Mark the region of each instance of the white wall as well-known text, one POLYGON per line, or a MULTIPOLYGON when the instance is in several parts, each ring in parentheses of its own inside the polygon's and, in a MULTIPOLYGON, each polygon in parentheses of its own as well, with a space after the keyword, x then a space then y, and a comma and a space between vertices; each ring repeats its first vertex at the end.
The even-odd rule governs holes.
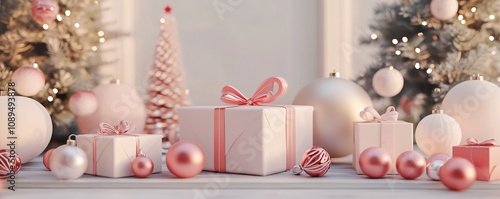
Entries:
POLYGON ((289 93, 278 103, 290 103, 300 88, 319 76, 319 66, 320 52, 318 11, 319 1, 287 0, 210 0, 206 1, 164 0, 150 0, 148 1, 134 1, 134 19, 132 35, 134 39, 135 60, 137 84, 144 85, 148 69, 151 65, 157 36, 159 31, 159 20, 164 13, 163 9, 167 3, 173 8, 172 12, 176 16, 181 43, 184 63, 193 104, 198 105, 209 105, 220 104, 220 89, 227 84, 234 85, 247 95, 251 95, 258 85, 266 78, 272 76, 281 76, 289 81, 289 93), (214 4, 227 8, 225 12, 215 9, 214 4))

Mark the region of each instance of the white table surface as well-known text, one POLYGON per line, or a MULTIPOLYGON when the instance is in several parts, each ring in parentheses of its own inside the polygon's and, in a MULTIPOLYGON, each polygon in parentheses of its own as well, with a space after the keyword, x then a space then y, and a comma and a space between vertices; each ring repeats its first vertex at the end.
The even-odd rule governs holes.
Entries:
POLYGON ((383 179, 369 179, 362 175, 357 175, 349 163, 335 163, 325 177, 315 178, 308 177, 304 174, 297 176, 287 172, 265 177, 244 175, 224 174, 209 172, 203 172, 194 178, 184 179, 177 179, 170 174, 164 164, 162 173, 152 175, 148 178, 142 179, 133 177, 116 179, 86 175, 74 181, 61 181, 56 179, 51 172, 46 170, 41 161, 41 156, 23 166, 21 172, 17 174, 16 191, 5 190, 0 198, 36 199, 41 198, 59 199, 76 198, 98 198, 141 199, 145 197, 149 198, 192 198, 197 199, 230 198, 323 198, 395 198, 403 199, 412 198, 496 198, 500 198, 500 181, 488 182, 477 181, 470 189, 462 192, 448 191, 439 181, 431 181, 424 175, 416 180, 405 180, 398 176, 388 176, 383 179))

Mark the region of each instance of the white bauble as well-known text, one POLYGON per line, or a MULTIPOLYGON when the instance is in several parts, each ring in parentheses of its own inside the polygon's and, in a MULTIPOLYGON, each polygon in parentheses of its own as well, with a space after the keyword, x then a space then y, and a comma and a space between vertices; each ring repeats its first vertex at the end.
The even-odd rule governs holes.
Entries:
POLYGON ((6 96, 0 96, 0 149, 8 149, 11 147, 7 145, 11 141, 15 141, 15 151, 20 157, 23 164, 30 161, 42 153, 47 146, 52 136, 52 132, 53 128, 51 118, 46 109, 38 102, 30 98, 19 96, 15 96, 15 105, 11 106, 15 108, 15 122, 9 124, 8 122, 9 116, 8 115, 11 111, 9 109, 8 102, 13 102, 6 96), (14 135, 10 135, 8 127, 15 127, 14 131, 14 135), (16 139, 8 139, 9 136, 16 137, 16 139))
POLYGON ((337 77, 330 77, 316 80, 305 87, 298 93, 293 102, 296 105, 309 105, 314 106, 313 145, 322 147, 329 153, 332 158, 343 157, 352 154, 353 146, 353 122, 359 119, 359 112, 367 106, 373 106, 372 102, 368 94, 358 85, 354 82, 337 77))
POLYGON ((467 138, 475 138, 479 140, 495 139, 500 141, 500 133, 499 128, 500 120, 500 88, 494 84, 490 82, 482 80, 469 80, 455 85, 446 95, 442 103, 442 108, 444 112, 453 117, 457 121, 461 128, 462 134, 462 139, 461 144, 465 144, 467 138))
POLYGON ((98 106, 98 102, 97 97, 93 92, 84 90, 80 90, 72 94, 69 100, 68 104, 70 109, 72 113, 78 116, 83 116, 88 115, 96 111, 96 110, 98 106))
POLYGON ((68 140, 68 144, 60 146, 54 150, 50 156, 49 164, 50 166, 50 170, 58 179, 63 180, 73 180, 78 178, 83 175, 86 170, 88 165, 88 161, 87 157, 85 153, 81 148, 77 147, 74 140, 68 140))
POLYGON ((448 20, 454 17, 457 13, 459 6, 458 1, 456 0, 432 0, 430 4, 430 10, 432 15, 436 18, 440 20, 448 20))
POLYGON ((400 93, 404 85, 404 79, 401 73, 397 70, 392 67, 388 67, 390 68, 383 68, 377 71, 374 75, 372 83, 375 92, 381 96, 386 97, 392 97, 400 93))
POLYGON ((42 90, 42 89, 45 84, 45 75, 40 69, 29 66, 23 66, 25 67, 21 67, 14 71, 12 75, 11 80, 16 83, 15 84, 14 88, 18 94, 25 96, 31 96, 35 95, 42 90))
POLYGON ((437 153, 441 153, 452 154, 452 147, 460 144, 462 137, 461 129, 458 123, 451 117, 445 114, 444 114, 442 110, 434 110, 433 114, 429 115, 424 118, 419 122, 415 131, 415 139, 417 144, 422 151, 428 155, 431 155, 437 153))

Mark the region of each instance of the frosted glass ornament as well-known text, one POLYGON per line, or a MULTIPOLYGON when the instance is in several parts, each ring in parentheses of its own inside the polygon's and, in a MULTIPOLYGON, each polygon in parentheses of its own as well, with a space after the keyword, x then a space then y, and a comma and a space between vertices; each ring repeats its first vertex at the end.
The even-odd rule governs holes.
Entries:
POLYGON ((457 0, 432 0, 430 4, 430 9, 432 16, 440 20, 448 20, 454 17, 458 11, 459 5, 457 0))
POLYGON ((462 137, 462 133, 459 124, 450 116, 443 113, 443 110, 437 109, 433 110, 433 114, 427 116, 422 119, 418 124, 415 131, 415 139, 417 144, 422 151, 428 155, 439 153, 452 154, 452 147, 460 144, 462 137))
POLYGON ((21 159, 23 164, 29 162, 42 153, 49 143, 52 136, 52 132, 53 128, 51 118, 46 109, 38 102, 30 98, 19 96, 14 97, 15 101, 15 105, 11 106, 10 107, 14 107, 15 122, 8 124, 10 111, 8 102, 13 102, 6 96, 0 96, 0 128, 0 149, 11 149, 8 144, 15 140, 15 151, 21 159), (13 136, 10 134, 9 127, 15 127, 13 136), (16 139, 10 139, 7 137, 16 137, 16 139))
POLYGON ((490 82, 482 80, 482 76, 474 75, 471 80, 465 81, 456 85, 450 90, 448 92, 444 98, 442 104, 443 111, 455 119, 461 127, 462 135, 462 139, 461 144, 465 144, 467 138, 474 138, 480 140, 495 139, 500 140, 499 122, 500 112, 500 88, 494 84, 490 82))
POLYGON ((402 75, 399 71, 395 69, 392 66, 387 68, 383 68, 377 71, 374 75, 372 84, 375 91, 375 92, 381 96, 386 97, 392 97, 400 93, 404 85, 404 79, 402 75))
POLYGON ((132 87, 121 84, 117 81, 114 83, 98 86, 91 91, 97 96, 98 107, 93 113, 86 115, 77 117, 77 122, 80 133, 85 134, 91 134, 96 133, 99 128, 99 124, 102 122, 106 122, 112 124, 119 124, 121 120, 125 120, 136 127, 135 131, 132 133, 143 133, 146 119, 146 113, 144 101, 132 87))
POLYGON ((352 154, 353 146, 353 122, 359 120, 359 112, 368 106, 373 106, 372 102, 368 94, 358 85, 351 81, 343 79, 336 73, 332 73, 330 78, 325 78, 319 79, 311 83, 299 91, 293 102, 294 105, 309 105, 314 106, 313 143, 315 146, 319 146, 323 148, 329 153, 332 158, 343 157, 352 154))

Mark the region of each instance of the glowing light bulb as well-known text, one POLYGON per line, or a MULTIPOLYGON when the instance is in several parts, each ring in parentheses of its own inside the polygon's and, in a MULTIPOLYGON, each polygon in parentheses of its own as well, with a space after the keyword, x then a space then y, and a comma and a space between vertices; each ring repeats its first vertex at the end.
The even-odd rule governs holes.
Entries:
POLYGON ((99 30, 97 34, 99 35, 97 36, 103 37, 104 36, 104 32, 101 30, 100 31, 99 30))
POLYGON ((56 18, 58 21, 62 21, 62 16, 59 14, 57 14, 56 18))
POLYGON ((105 38, 100 38, 99 41, 100 43, 104 43, 105 42, 105 38))
POLYGON ((464 16, 462 15, 458 15, 458 20, 463 20, 464 18, 464 16))
POLYGON ((415 47, 415 52, 418 53, 422 52, 421 51, 421 49, 417 47, 416 49, 415 47))
POLYGON ((92 51, 97 51, 97 46, 93 46, 91 47, 92 51))
POLYGON ((75 28, 79 28, 80 26, 80 24, 78 23, 76 23, 74 24, 75 28))
POLYGON ((425 21, 421 21, 423 22, 421 23, 423 26, 427 26, 429 24, 425 21))
POLYGON ((472 11, 473 13, 477 11, 477 8, 476 7, 472 7, 471 9, 471 13, 472 11))
POLYGON ((164 18, 160 18, 160 22, 163 23, 165 23, 165 19, 164 18))
POLYGON ((40 67, 39 66, 36 62, 34 64, 33 62, 33 67, 36 68, 40 67))
POLYGON ((395 45, 398 44, 398 40, 396 39, 392 39, 392 43, 395 45))
POLYGON ((408 38, 407 37, 403 37, 402 40, 402 41, 406 43, 407 41, 408 43, 408 38))
POLYGON ((374 40, 378 38, 379 37, 375 34, 371 34, 371 39, 374 40))
POLYGON ((58 93, 58 89, 57 88, 53 88, 52 90, 54 94, 57 94, 58 93))
POLYGON ((45 31, 46 30, 49 28, 49 25, 47 24, 43 24, 42 27, 45 31))
POLYGON ((66 16, 70 16, 71 15, 71 11, 69 10, 67 10, 64 12, 66 16))
POLYGON ((54 98, 52 96, 48 96, 47 100, 50 102, 53 102, 54 98))
POLYGON ((489 40, 492 41, 494 41, 495 37, 494 39, 494 36, 489 36, 489 40))
POLYGON ((400 50, 396 50, 395 53, 396 55, 400 55, 401 53, 401 51, 400 50))
POLYGON ((495 15, 490 15, 489 18, 490 20, 494 20, 495 19, 495 15))
POLYGON ((417 62, 415 65, 416 70, 417 69, 420 69, 421 65, 420 67, 420 63, 417 62))
POLYGON ((416 34, 420 37, 424 36, 423 35, 423 34, 424 33, 420 32, 416 34))
POLYGON ((432 69, 430 68, 429 67, 426 71, 427 75, 428 74, 432 73, 432 69))

